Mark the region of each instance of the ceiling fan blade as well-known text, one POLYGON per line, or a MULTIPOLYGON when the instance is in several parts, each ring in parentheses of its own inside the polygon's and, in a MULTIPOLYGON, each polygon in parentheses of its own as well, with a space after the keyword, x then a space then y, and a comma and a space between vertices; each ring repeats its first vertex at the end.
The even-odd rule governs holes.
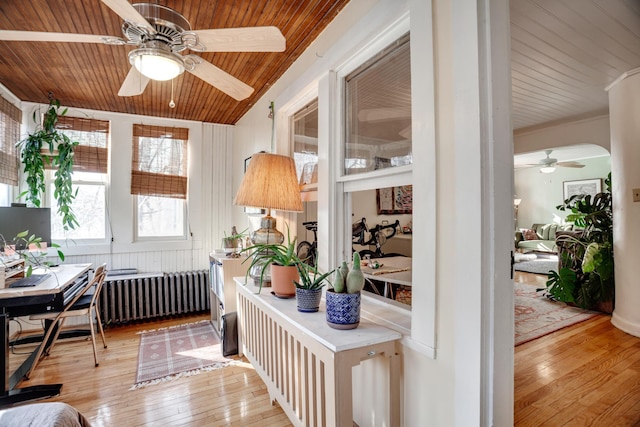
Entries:
POLYGON ((125 0, 101 0, 104 4, 110 8, 119 16, 124 20, 136 24, 137 26, 146 28, 150 34, 155 34, 156 32, 152 25, 135 9, 129 1, 125 0))
POLYGON ((258 27, 234 28, 198 30, 193 31, 198 37, 199 41, 204 47, 204 52, 281 52, 285 50, 286 46, 286 40, 278 28, 273 26, 258 27))
POLYGON ((89 43, 107 43, 113 40, 123 40, 116 37, 100 35, 77 34, 71 33, 40 32, 32 31, 22 31, 0 30, 0 40, 7 41, 31 41, 54 42, 66 42, 89 43))
POLYGON ((564 162, 560 162, 555 165, 561 167, 579 168, 583 168, 585 165, 578 162, 572 161, 568 161, 564 162))
POLYGON ((236 78, 210 63, 199 58, 199 63, 196 64, 194 70, 187 70, 192 74, 237 100, 240 101, 245 99, 253 93, 254 89, 236 78))
POLYGON ((139 95, 143 93, 150 79, 137 71, 135 67, 131 67, 129 72, 122 85, 118 93, 118 96, 134 96, 139 95))

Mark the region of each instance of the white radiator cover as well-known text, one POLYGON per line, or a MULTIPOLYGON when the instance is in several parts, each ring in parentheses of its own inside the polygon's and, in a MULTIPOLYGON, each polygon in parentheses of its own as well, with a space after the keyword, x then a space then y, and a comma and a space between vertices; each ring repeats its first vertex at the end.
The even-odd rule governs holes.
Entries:
POLYGON ((100 311, 103 324, 117 324, 150 319, 208 311, 210 306, 209 281, 209 270, 199 270, 186 272, 166 273, 157 276, 141 275, 115 276, 105 281, 100 298, 100 311))

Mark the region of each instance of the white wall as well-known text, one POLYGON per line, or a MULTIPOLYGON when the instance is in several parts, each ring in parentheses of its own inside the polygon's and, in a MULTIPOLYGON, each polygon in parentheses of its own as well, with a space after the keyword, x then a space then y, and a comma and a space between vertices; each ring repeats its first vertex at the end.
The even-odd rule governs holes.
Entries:
MULTIPOLYGON (((68 116, 87 117, 110 121, 110 173, 107 205, 112 242, 95 245, 84 245, 73 242, 56 242, 62 245, 66 263, 90 262, 96 265, 106 261, 108 269, 136 268, 141 272, 169 272, 208 269, 208 253, 219 246, 224 230, 231 227, 231 213, 232 191, 228 184, 231 180, 231 144, 233 132, 233 126, 208 124, 203 123, 70 108, 68 116), (188 229, 190 234, 186 240, 164 240, 134 242, 133 197, 130 193, 130 182, 132 127, 135 122, 152 125, 185 127, 189 129, 188 229)), ((23 102, 19 105, 23 111, 23 136, 33 130, 32 112, 36 110, 44 111, 46 105, 23 102)), ((19 194, 23 189, 16 189, 15 194, 19 194)))
POLYGON ((528 228, 535 223, 562 223, 567 213, 556 209, 563 201, 563 182, 568 181, 598 178, 603 179, 602 189, 605 189, 604 181, 611 169, 610 155, 605 157, 579 160, 586 167, 582 168, 571 168, 557 167, 554 173, 546 174, 540 173, 538 167, 514 169, 515 195, 522 200, 518 212, 517 228, 528 228))
MULTIPOLYGON (((437 197, 436 205, 429 205, 427 215, 436 217, 436 233, 415 221, 414 240, 414 265, 430 266, 435 256, 435 269, 414 272, 414 311, 424 311, 430 299, 436 299, 436 320, 437 351, 434 359, 420 343, 406 335, 402 342, 403 369, 402 386, 402 426, 462 426, 481 425, 483 415, 488 419, 493 415, 483 414, 481 396, 492 395, 482 385, 485 379, 482 344, 483 293, 483 244, 482 215, 468 215, 482 212, 483 177, 480 120, 479 34, 477 2, 435 0, 431 9, 424 0, 351 1, 338 16, 292 67, 256 105, 237 124, 234 139, 234 164, 241 164, 243 158, 258 150, 269 148, 270 123, 267 117, 269 101, 276 99, 276 110, 320 86, 320 91, 332 88, 323 77, 356 52, 372 37, 395 21, 404 10, 411 9, 412 28, 425 30, 412 32, 412 51, 430 51, 433 34, 436 70, 422 69, 421 76, 430 76, 435 71, 435 106, 437 113, 436 130, 431 129, 427 109, 414 112, 414 130, 426 139, 414 138, 414 159, 429 142, 426 135, 436 135, 436 158, 431 157, 413 169, 414 185, 414 203, 424 207, 435 190, 437 197), (436 289, 432 294, 419 289, 430 275, 436 275, 436 289), (426 242, 436 242, 436 253, 431 252, 426 242), (465 269, 460 268, 460 259, 465 261, 465 269), (428 181, 434 173, 438 179, 428 181)), ((376 363, 365 362, 353 375, 358 379, 354 385, 356 402, 355 421, 362 425, 372 426, 383 425, 381 409, 389 395, 375 381, 384 374, 376 363)), ((332 201, 319 175, 318 217, 328 216, 332 201)), ((335 108, 322 103, 340 103, 329 96, 319 102, 319 117, 327 117, 326 108, 335 108)), ((513 409, 506 398, 495 406, 508 415, 513 409)), ((241 223, 243 216, 239 208, 234 210, 235 222, 241 223)), ((420 90, 430 94, 428 80, 422 80, 420 90)), ((238 170, 234 174, 234 188, 238 187, 242 174, 238 170)), ((289 152, 285 142, 278 140, 281 152, 289 152)), ((506 10, 506 2, 492 2, 506 10)), ((414 325, 414 329, 424 332, 424 325, 414 325)), ((331 135, 327 141, 335 143, 331 135)), ((508 279, 505 266, 505 284, 508 279)))
POLYGON ((582 144, 594 144, 605 148, 610 152, 611 145, 610 140, 609 116, 598 116, 592 118, 559 124, 552 126, 535 129, 531 129, 514 132, 514 153, 517 154, 539 151, 552 148, 582 144))

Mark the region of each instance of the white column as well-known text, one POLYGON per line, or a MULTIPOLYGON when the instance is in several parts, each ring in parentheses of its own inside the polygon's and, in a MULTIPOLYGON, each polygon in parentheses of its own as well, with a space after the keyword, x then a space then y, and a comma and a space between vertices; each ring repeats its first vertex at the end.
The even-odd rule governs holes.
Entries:
POLYGON ((640 251, 640 202, 633 203, 633 188, 640 188, 640 145, 637 141, 640 137, 640 68, 627 72, 608 87, 610 111, 612 184, 614 236, 615 284, 616 296, 612 322, 617 328, 636 336, 640 336, 640 311, 637 307, 640 303, 640 288, 636 268, 640 251))

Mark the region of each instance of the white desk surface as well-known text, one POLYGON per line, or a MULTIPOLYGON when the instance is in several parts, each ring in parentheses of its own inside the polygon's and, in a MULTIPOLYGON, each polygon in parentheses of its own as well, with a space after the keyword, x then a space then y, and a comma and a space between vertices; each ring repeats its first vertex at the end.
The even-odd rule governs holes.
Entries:
POLYGON ((407 286, 412 286, 412 273, 411 269, 412 265, 412 257, 386 257, 375 259, 381 264, 383 269, 386 267, 409 268, 404 271, 397 272, 381 273, 385 270, 373 269, 366 267, 362 267, 363 274, 366 278, 383 282, 392 283, 407 286))
POLYGON ((249 284, 245 285, 245 277, 233 277, 237 284, 236 291, 242 293, 253 300, 273 309, 288 321, 321 343, 333 352, 340 352, 375 344, 397 340, 401 339, 401 334, 385 327, 371 322, 361 317, 360 323, 357 328, 349 330, 339 330, 331 328, 326 321, 326 312, 323 298, 319 312, 311 313, 302 313, 297 310, 296 298, 284 299, 278 298, 270 293, 270 288, 263 287, 261 293, 258 295, 258 287, 254 286, 249 278, 249 284))
POLYGON ((79 277, 90 269, 92 265, 90 262, 83 264, 63 264, 56 267, 49 268, 45 271, 44 269, 34 269, 32 274, 49 274, 50 276, 35 286, 18 288, 10 288, 0 289, 0 299, 5 298, 13 298, 23 296, 50 294, 59 292, 68 284, 74 281, 79 277))

